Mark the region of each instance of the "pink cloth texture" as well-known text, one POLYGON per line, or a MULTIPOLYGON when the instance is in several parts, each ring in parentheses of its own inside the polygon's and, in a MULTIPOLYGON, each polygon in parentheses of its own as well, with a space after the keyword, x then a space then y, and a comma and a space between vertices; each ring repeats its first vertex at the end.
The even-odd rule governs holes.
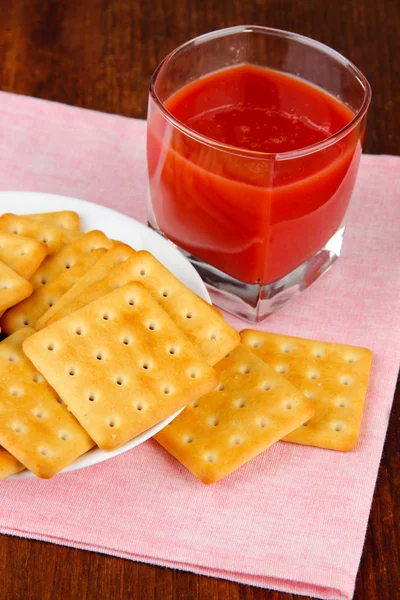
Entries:
MULTIPOLYGON (((0 484, 0 532, 53 542, 264 587, 328 599, 348 599, 352 597, 396 382, 400 355, 400 201, 400 157, 364 155, 350 210, 343 254, 337 265, 279 313, 259 325, 258 329, 369 347, 375 353, 359 444, 355 452, 341 453, 280 442, 220 482, 209 487, 202 484, 152 440, 110 461, 48 480, 5 481, 0 484)), ((0 189, 41 191, 62 194, 106 205, 146 222, 146 181, 145 122, 0 92, 0 189)), ((238 329, 246 328, 246 323, 227 315, 227 319, 238 329)))

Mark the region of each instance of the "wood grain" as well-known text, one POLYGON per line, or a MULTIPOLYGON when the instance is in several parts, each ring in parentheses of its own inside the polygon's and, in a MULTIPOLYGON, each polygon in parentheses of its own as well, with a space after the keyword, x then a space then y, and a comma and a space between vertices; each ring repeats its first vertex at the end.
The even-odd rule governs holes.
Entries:
MULTIPOLYGON (((355 63, 371 81, 373 96, 365 145, 366 152, 399 154, 400 145, 400 6, 397 0, 200 0, 0 0, 0 89, 133 117, 146 117, 147 86, 153 70, 166 53, 187 39, 210 30, 236 24, 251 23, 287 29, 313 37, 337 49, 355 63)), ((291 600, 294 596, 138 563, 90 552, 7 536, 0 536, 0 598, 10 600, 56 600, 60 599, 85 600, 291 600)), ((395 400, 381 464, 354 600, 400 600, 400 409, 395 400)))

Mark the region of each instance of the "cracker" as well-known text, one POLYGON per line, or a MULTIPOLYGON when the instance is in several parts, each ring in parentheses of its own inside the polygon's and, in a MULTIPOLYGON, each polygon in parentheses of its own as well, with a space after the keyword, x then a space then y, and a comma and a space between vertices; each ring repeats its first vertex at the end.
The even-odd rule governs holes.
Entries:
POLYGON ((43 262, 30 280, 35 291, 37 289, 53 280, 59 274, 75 265, 96 249, 100 248, 104 248, 108 249, 112 247, 113 243, 105 234, 100 231, 94 230, 84 234, 79 238, 61 249, 58 253, 46 257, 43 262))
POLYGON ((6 479, 8 477, 21 471, 25 468, 19 461, 6 450, 0 447, 0 480, 6 479))
POLYGON ((32 275, 37 269, 47 254, 48 250, 47 245, 32 238, 21 236, 17 236, 6 231, 0 230, 0 260, 5 264, 11 268, 22 277, 29 280, 32 275))
POLYGON ((210 484, 226 476, 266 449, 306 421, 314 414, 314 405, 302 393, 244 346, 239 345, 215 367, 221 378, 220 383, 216 389, 188 406, 172 423, 157 434, 155 438, 161 445, 193 473, 203 483, 210 484))
POLYGON ((28 218, 44 222, 60 227, 79 232, 81 229, 80 224, 80 220, 79 216, 76 212, 67 210, 61 211, 30 214, 22 215, 28 218))
POLYGON ((242 342, 277 371, 281 373, 294 385, 315 403, 315 416, 306 424, 286 437, 285 441, 341 451, 350 451, 357 446, 372 359, 372 353, 367 349, 358 347, 312 340, 252 330, 244 330, 241 334, 242 342))
POLYGON ((4 230, 15 234, 33 238, 46 244, 49 254, 53 254, 69 243, 81 236, 79 232, 67 230, 61 227, 57 227, 50 224, 35 220, 24 216, 7 213, 0 216, 0 230, 4 230))
POLYGON ((94 443, 63 404, 59 403, 58 396, 24 354, 22 350, 22 344, 34 331, 30 328, 23 328, 0 343, 0 395, 1 401, 0 444, 38 477, 49 478, 70 464, 79 456, 93 447, 94 443))
POLYGON ((214 369, 210 367, 147 290, 140 283, 130 283, 110 293, 77 312, 39 331, 24 342, 24 350, 27 355, 60 395, 70 410, 102 449, 110 450, 119 446, 214 388, 218 382, 218 377, 214 369))
POLYGON ((98 281, 102 279, 114 271, 117 267, 136 252, 130 246, 116 241, 115 244, 101 259, 97 261, 95 265, 89 270, 50 308, 46 312, 37 324, 37 328, 41 328, 55 315, 66 306, 72 302, 74 298, 78 297, 89 287, 98 281))
POLYGON ((30 326, 40 329, 43 323, 42 317, 48 309, 57 303, 58 299, 74 285, 100 258, 107 250, 100 248, 88 255, 76 265, 69 269, 61 273, 48 284, 39 288, 33 292, 31 296, 27 298, 9 310, 3 316, 0 321, 1 326, 4 332, 8 335, 25 326, 30 326))
POLYGON ((2 262, 0 262, 0 315, 6 310, 29 296, 32 292, 32 288, 31 284, 2 262))
POLYGON ((126 261, 108 277, 94 285, 54 316, 54 320, 49 320, 48 324, 82 307, 114 289, 131 281, 140 281, 152 294, 164 309, 211 365, 217 362, 238 344, 240 340, 239 335, 223 318, 220 312, 200 298, 185 286, 152 255, 146 251, 140 251, 126 261))

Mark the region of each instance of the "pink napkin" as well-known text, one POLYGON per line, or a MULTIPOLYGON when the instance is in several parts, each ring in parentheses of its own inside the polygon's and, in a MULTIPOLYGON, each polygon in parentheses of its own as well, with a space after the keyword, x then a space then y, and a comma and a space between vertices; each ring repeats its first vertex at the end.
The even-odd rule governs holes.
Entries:
MULTIPOLYGON (((268 320, 259 329, 365 346, 374 352, 374 361, 359 446, 349 454, 279 443, 216 485, 208 487, 200 483, 152 440, 110 461, 47 481, 33 480, 7 481, 0 484, 0 528, 1 532, 73 546, 259 586, 330 599, 348 599, 352 596, 393 396, 400 355, 400 239, 397 232, 400 220, 399 188, 400 159, 388 156, 364 156, 349 215, 349 225, 342 259, 327 274, 282 311, 268 320)), ((146 176, 145 123, 0 92, 0 189, 44 191, 68 195, 107 205, 145 221, 146 176)), ((245 323, 227 317, 239 329, 245 323)))

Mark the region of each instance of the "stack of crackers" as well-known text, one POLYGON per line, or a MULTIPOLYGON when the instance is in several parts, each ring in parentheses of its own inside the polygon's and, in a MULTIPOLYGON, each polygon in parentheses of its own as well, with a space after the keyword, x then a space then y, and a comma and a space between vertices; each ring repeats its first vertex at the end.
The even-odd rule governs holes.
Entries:
POLYGON ((70 210, 54 213, 22 215, 5 214, 0 219, 0 322, 5 339, 0 342, 0 479, 27 468, 40 478, 50 478, 95 446, 107 451, 115 449, 180 409, 185 409, 154 438, 204 483, 212 483, 227 475, 279 440, 347 452, 357 445, 372 356, 366 349, 247 330, 239 334, 225 321, 220 312, 189 290, 149 252, 136 250, 97 231, 81 233, 79 216, 70 210))

